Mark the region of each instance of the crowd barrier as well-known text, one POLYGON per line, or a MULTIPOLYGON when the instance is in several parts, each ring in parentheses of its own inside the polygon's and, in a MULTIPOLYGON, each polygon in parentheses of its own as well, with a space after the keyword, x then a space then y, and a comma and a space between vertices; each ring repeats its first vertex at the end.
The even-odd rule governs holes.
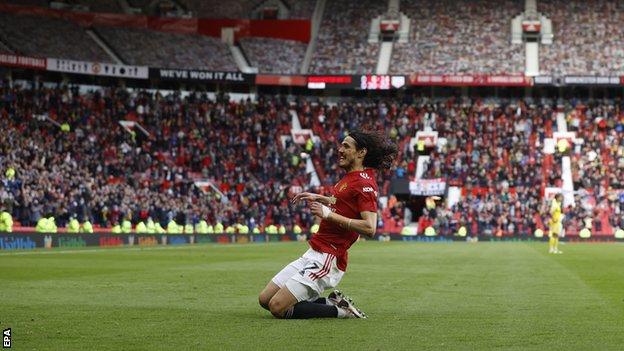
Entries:
MULTIPOLYGON (((40 248, 56 248, 97 247, 113 247, 132 246, 145 247, 163 245, 175 245, 212 243, 217 244, 234 244, 303 241, 306 237, 292 233, 279 235, 273 234, 97 234, 41 233, 0 233, 0 250, 26 250, 40 248)), ((547 241, 547 238, 519 237, 494 237, 482 236, 474 238, 469 238, 457 236, 407 236, 395 234, 386 235, 378 234, 373 240, 377 240, 389 238, 394 241, 425 242, 484 241, 547 241)), ((576 237, 563 239, 563 241, 586 242, 611 242, 615 241, 624 242, 621 238, 616 240, 613 236, 603 236, 584 239, 576 237)))

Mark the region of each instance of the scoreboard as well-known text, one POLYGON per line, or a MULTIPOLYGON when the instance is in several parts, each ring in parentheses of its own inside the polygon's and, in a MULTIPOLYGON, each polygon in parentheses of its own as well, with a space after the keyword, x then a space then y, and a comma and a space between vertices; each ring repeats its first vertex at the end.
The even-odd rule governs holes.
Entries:
POLYGON ((376 75, 360 75, 360 89, 365 90, 384 90, 397 89, 403 87, 405 84, 405 76, 376 75))

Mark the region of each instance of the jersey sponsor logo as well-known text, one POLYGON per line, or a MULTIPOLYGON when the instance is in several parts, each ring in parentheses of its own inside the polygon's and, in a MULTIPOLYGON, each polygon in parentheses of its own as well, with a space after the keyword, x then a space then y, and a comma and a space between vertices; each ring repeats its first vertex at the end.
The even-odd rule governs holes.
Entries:
POLYGON ((364 172, 361 172, 359 173, 362 178, 369 180, 371 179, 369 175, 368 174, 364 172))
POLYGON ((376 191, 371 187, 363 187, 362 190, 364 193, 370 192, 374 193, 375 197, 379 196, 378 195, 378 192, 376 191))

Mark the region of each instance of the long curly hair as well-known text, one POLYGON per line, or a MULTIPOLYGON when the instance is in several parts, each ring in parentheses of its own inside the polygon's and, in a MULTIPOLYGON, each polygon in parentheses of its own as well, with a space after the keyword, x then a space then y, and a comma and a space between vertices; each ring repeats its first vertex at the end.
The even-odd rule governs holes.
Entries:
POLYGON ((355 140, 357 150, 366 149, 367 151, 363 161, 363 166, 380 170, 383 169, 387 169, 391 167, 397 155, 398 149, 396 145, 385 137, 381 132, 375 131, 369 131, 351 130, 347 135, 355 140))

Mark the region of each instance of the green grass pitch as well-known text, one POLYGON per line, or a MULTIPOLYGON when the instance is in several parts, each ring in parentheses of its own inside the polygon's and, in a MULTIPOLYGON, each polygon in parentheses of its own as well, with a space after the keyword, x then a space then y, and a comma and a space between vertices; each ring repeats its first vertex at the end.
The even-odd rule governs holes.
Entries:
POLYGON ((257 304, 257 294, 275 273, 306 250, 306 243, 286 243, 231 245, 210 244, 178 247, 133 248, 19 252, 0 252, 0 328, 12 327, 13 350, 77 349, 136 350, 140 349, 321 350, 485 350, 622 350, 624 343, 624 244, 566 244, 563 255, 547 255, 547 243, 399 243, 359 242, 350 250, 350 267, 339 286, 369 315, 369 320, 275 320, 257 304))

